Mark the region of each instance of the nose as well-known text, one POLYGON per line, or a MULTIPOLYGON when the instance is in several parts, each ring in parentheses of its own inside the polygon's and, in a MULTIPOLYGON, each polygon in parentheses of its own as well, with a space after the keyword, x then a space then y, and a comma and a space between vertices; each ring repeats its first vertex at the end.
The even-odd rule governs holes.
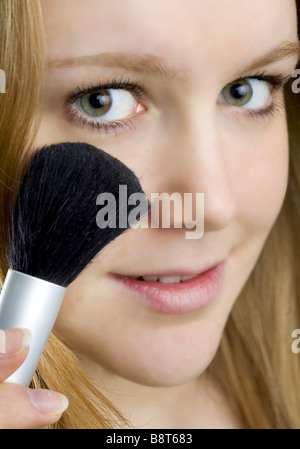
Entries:
MULTIPOLYGON (((157 178, 156 187, 160 192, 165 192, 170 196, 176 192, 184 199, 184 194, 190 194, 192 213, 187 214, 194 219, 189 223, 185 220, 182 226, 182 220, 185 215, 185 210, 171 207, 170 222, 171 227, 191 227, 196 217, 197 204, 202 200, 200 194, 204 194, 204 232, 211 232, 226 228, 232 220, 235 214, 235 198, 231 183, 230 158, 230 151, 228 151, 228 138, 224 147, 214 111, 210 114, 206 112, 201 115, 197 114, 193 117, 172 125, 172 129, 167 133, 159 149, 159 157, 156 161, 156 171, 160 174, 157 178)), ((187 203, 183 200, 182 204, 187 203)))

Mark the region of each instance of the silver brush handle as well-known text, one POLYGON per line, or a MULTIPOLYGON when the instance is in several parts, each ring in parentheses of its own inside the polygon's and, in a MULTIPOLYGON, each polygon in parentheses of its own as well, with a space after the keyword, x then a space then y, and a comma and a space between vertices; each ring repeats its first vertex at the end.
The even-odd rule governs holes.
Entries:
POLYGON ((53 327, 61 305, 66 289, 60 286, 16 271, 10 269, 7 274, 0 296, 0 329, 5 330, 12 328, 26 328, 31 331, 32 337, 28 355, 24 362, 5 382, 17 383, 28 386, 31 381, 45 346, 53 327))

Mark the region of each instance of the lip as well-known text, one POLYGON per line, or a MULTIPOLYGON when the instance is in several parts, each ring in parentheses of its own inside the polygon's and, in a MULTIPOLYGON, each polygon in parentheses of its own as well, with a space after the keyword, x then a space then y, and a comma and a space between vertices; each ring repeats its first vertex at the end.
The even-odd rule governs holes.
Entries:
MULTIPOLYGON (((168 314, 180 314, 199 310, 204 308, 213 302, 222 288, 227 260, 227 259, 203 271, 195 278, 176 284, 165 284, 154 281, 144 281, 133 279, 123 275, 113 273, 109 273, 110 278, 114 280, 121 287, 131 293, 152 309, 158 312, 168 314)), ((188 276, 193 274, 186 273, 181 272, 180 276, 188 276)), ((167 275, 176 275, 176 274, 169 271, 167 275)), ((141 276, 140 273, 135 276, 141 276)), ((160 272, 158 275, 163 276, 160 272)))

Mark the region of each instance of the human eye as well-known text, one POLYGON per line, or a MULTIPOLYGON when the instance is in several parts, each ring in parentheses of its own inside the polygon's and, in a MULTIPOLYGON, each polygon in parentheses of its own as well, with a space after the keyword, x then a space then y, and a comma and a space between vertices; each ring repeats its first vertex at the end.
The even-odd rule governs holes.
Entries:
POLYGON ((265 118, 271 115, 284 105, 283 98, 279 102, 277 93, 283 92, 284 87, 290 77, 285 77, 281 75, 273 75, 257 74, 257 75, 245 78, 242 78, 228 84, 223 88, 219 96, 219 102, 238 108, 239 108, 240 112, 245 113, 254 118, 265 118))
POLYGON ((78 123, 83 127, 88 127, 93 129, 97 129, 100 133, 108 134, 112 132, 116 135, 121 130, 127 127, 131 128, 136 117, 146 110, 143 101, 144 94, 142 86, 128 81, 120 80, 113 80, 105 83, 100 83, 86 87, 79 88, 74 92, 67 95, 66 106, 67 110, 70 115, 72 120, 78 123))

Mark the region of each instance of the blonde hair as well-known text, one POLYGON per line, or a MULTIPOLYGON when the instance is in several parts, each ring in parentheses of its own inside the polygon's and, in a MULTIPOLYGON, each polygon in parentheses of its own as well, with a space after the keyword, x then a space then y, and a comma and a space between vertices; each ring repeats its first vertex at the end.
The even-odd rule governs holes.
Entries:
MULTIPOLYGON (((1 244, 0 253, 0 273, 2 284, 8 268, 6 255, 9 243, 9 226, 18 180, 22 175, 28 161, 29 153, 34 136, 39 124, 38 112, 42 103, 46 75, 45 70, 45 45, 43 40, 42 17, 39 0, 0 0, 0 68, 5 71, 6 79, 6 94, 0 94, 0 240, 1 244)), ((59 422, 51 427, 60 428, 101 428, 112 429, 120 426, 129 425, 127 421, 111 402, 106 399, 89 381, 83 373, 76 357, 67 347, 52 334, 48 342, 31 386, 35 388, 48 388, 61 392, 68 397, 70 405, 59 422)))
MULTIPOLYGON (((300 252, 299 224, 300 184, 300 153, 296 147, 300 137, 297 100, 288 87, 287 92, 287 106, 290 137, 290 177, 285 203, 264 247, 258 262, 234 307, 226 326, 219 349, 207 371, 221 386, 242 419, 244 428, 300 428, 300 356, 291 351, 291 335, 293 330, 300 327, 299 276, 296 270, 300 252)), ((44 89, 45 73, 45 48, 43 39, 42 20, 39 0, 0 0, 0 67, 6 73, 7 94, 0 94, 0 273, 2 283, 8 268, 6 256, 9 242, 9 224, 16 188, 15 179, 19 177, 26 166, 27 158, 39 121, 39 111, 44 89)), ((48 342, 31 386, 35 388, 49 388, 67 395, 71 404, 58 423, 49 427, 56 428, 102 428, 111 429, 131 426, 129 422, 116 407, 92 385, 84 374, 74 353, 61 341, 52 334, 48 342)))

